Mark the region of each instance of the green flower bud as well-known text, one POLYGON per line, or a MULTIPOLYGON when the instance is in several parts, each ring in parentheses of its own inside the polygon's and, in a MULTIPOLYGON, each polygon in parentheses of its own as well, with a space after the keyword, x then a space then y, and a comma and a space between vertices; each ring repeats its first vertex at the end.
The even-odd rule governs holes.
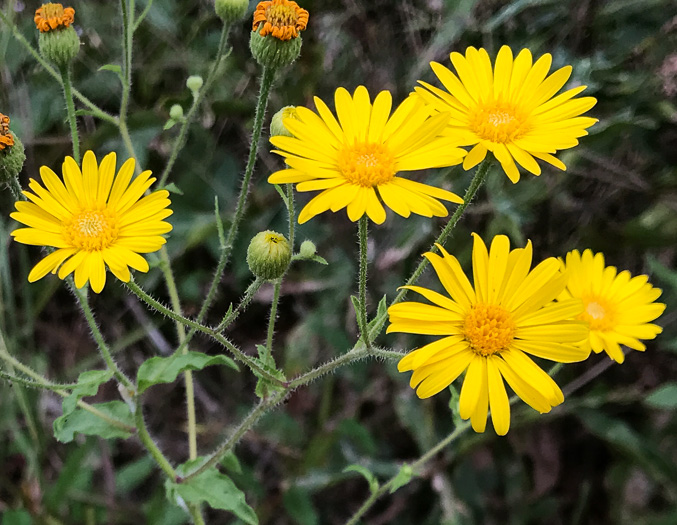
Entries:
POLYGON ((289 65, 295 61, 300 54, 302 44, 302 40, 300 36, 287 40, 280 40, 271 36, 263 36, 257 31, 252 31, 250 39, 250 48, 253 56, 262 67, 277 69, 289 65))
POLYGON ((192 92, 195 97, 199 91, 202 87, 204 83, 203 78, 198 75, 193 75, 188 77, 186 81, 186 85, 188 89, 192 92))
POLYGON ((283 124, 284 119, 289 118, 297 119, 295 106, 285 106, 272 116, 270 127, 270 136, 283 136, 292 137, 292 135, 283 124))
POLYGON ((47 32, 40 32, 38 41, 40 54, 47 60, 53 63, 60 68, 64 68, 75 58, 79 51, 80 47, 80 40, 73 26, 63 27, 63 28, 47 32))
POLYGON ((21 142, 14 133, 9 130, 10 118, 0 112, 0 183, 5 184, 18 177, 26 158, 23 144, 21 142))
POLYGON ((299 254, 301 258, 308 259, 312 257, 316 254, 316 246, 312 241, 308 240, 304 240, 301 244, 299 254))
POLYGON ((243 19, 246 15, 249 3, 248 0, 215 0, 215 11, 218 17, 222 19, 223 22, 227 24, 236 22, 243 19))
POLYGON ((13 140, 13 145, 0 150, 0 183, 4 184, 17 177, 21 171, 26 159, 24 147, 21 141, 10 131, 9 135, 13 140))
POLYGON ((257 277, 269 280, 277 279, 283 275, 287 269, 291 260, 291 247, 284 235, 268 230, 259 233, 251 239, 247 252, 247 263, 252 273, 257 277))
POLYGON ((179 104, 176 104, 172 105, 169 112, 170 116, 170 118, 176 121, 178 121, 182 119, 184 115, 182 106, 178 105, 179 104))

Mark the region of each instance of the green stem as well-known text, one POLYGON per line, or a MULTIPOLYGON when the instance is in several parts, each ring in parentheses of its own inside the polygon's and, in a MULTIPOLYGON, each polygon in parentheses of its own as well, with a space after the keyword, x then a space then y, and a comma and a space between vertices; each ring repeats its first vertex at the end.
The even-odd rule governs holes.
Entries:
POLYGON ((136 174, 141 173, 141 169, 129 131, 127 124, 127 116, 131 91, 132 77, 132 57, 134 1, 121 0, 121 4, 123 27, 122 45, 123 49, 123 72, 124 80, 122 83, 122 90, 118 124, 121 137, 130 156, 137 160, 135 167, 136 174))
POLYGON ((323 364, 289 382, 289 388, 294 389, 309 383, 322 376, 333 371, 338 368, 369 356, 369 351, 359 342, 354 348, 337 358, 323 364))
POLYGON ((138 432, 138 436, 144 446, 154 459, 160 468, 164 471, 171 481, 175 481, 177 479, 177 475, 174 469, 164 455, 160 450, 150 435, 143 417, 143 409, 139 398, 137 396, 135 411, 135 420, 138 432))
MULTIPOLYGON (((471 426, 471 421, 463 421, 448 435, 414 462, 409 465, 414 472, 436 456, 441 451, 452 443, 468 430, 471 426)), ((379 498, 389 492, 396 482, 397 474, 391 478, 369 497, 353 516, 347 521, 345 525, 356 525, 358 521, 371 507, 379 498)), ((556 363, 549 372, 549 375, 555 375, 562 367, 562 363, 556 363)), ((517 395, 511 397, 509 401, 510 405, 514 405, 519 398, 517 395)))
POLYGON ((131 279, 127 284, 128 289, 144 302, 154 309, 173 320, 178 321, 203 333, 211 337, 231 352, 235 358, 243 363, 259 375, 276 385, 284 386, 283 382, 278 378, 271 374, 250 357, 245 354, 224 337, 213 329, 181 316, 166 307, 152 297, 143 290, 131 279))
MULTIPOLYGON (((244 177, 240 191, 236 211, 225 242, 221 249, 219 260, 206 297, 197 316, 197 323, 201 323, 204 319, 215 298, 232 249, 235 237, 244 213, 250 183, 257 155, 259 142, 263 125, 263 119, 267 105, 270 92, 274 78, 274 70, 264 68, 256 111, 251 145, 244 177)), ((188 339, 192 338, 194 332, 188 333, 188 339)))
MULTIPOLYGON (((464 196, 464 202, 459 205, 445 227, 432 245, 431 249, 432 253, 437 251, 436 244, 444 245, 446 241, 455 228, 466 208, 474 198, 477 192, 484 182, 488 172, 493 162, 491 156, 487 156, 478 167, 464 196)), ((425 258, 423 258, 406 283, 407 286, 414 285, 427 267, 430 262, 425 258)), ((402 289, 391 303, 391 306, 401 301, 409 290, 402 289)))
POLYGON ((62 391, 65 389, 72 389, 78 386, 78 383, 62 384, 58 384, 47 382, 41 382, 29 380, 0 370, 0 376, 8 381, 17 383, 30 388, 49 390, 55 392, 62 391))
MULTIPOLYGON (((12 356, 7 349, 3 335, 0 331, 0 357, 12 366, 33 379, 44 388, 52 389, 51 387, 52 383, 44 377, 29 367, 25 365, 12 356)), ((124 430, 130 433, 134 433, 136 429, 116 419, 112 418, 84 401, 79 400, 76 405, 116 427, 124 430)), ((64 398, 70 395, 66 390, 53 389, 54 392, 64 398)), ((59 385, 64 388, 70 385, 59 385)))
POLYGON ((366 347, 369 348, 371 343, 370 342, 367 320, 367 271, 368 259, 367 255, 368 247, 368 218, 365 213, 359 220, 358 225, 358 229, 360 256, 359 279, 359 309, 357 316, 361 337, 366 347))
MULTIPOLYGON (((195 407, 194 382, 192 371, 186 370, 184 374, 188 431, 189 455, 189 459, 195 459, 197 456, 197 425, 195 407)), ((161 250, 161 267, 166 283, 173 311, 179 316, 183 317, 179 295, 174 276, 171 267, 167 250, 161 250)), ((188 347, 185 343, 186 337, 185 326, 179 321, 175 321, 179 345, 182 349, 183 354, 188 354, 188 347)))
POLYGON ((295 214, 295 206, 293 188, 293 184, 287 184, 286 186, 287 200, 288 216, 288 220, 289 242, 293 253, 294 250, 295 236, 295 223, 296 219, 295 214))
POLYGON ((136 32, 139 26, 145 18, 150 10, 153 4, 153 0, 148 0, 146 6, 137 19, 133 24, 132 33, 136 32))
MULTIPOLYGON (((464 195, 464 202, 460 204, 440 234, 434 242, 430 250, 434 252, 437 252, 436 244, 443 245, 455 228, 465 210, 474 198, 485 180, 493 161, 487 156, 476 171, 471 182, 464 195)), ((373 319, 369 335, 371 341, 380 333, 388 317, 387 312, 373 319)), ((422 258, 422 260, 404 285, 410 286, 416 283, 429 263, 426 258, 422 258)), ((403 300, 409 290, 403 288, 398 293, 389 306, 391 306, 403 300)))
POLYGON ((77 164, 80 164, 80 145, 76 118, 72 92, 71 75, 69 66, 64 66, 61 70, 62 83, 64 94, 71 136, 73 152, 73 157, 77 164))
POLYGON ((230 325, 249 304, 256 293, 265 281, 262 279, 257 277, 250 285, 245 292, 245 294, 236 308, 232 311, 226 314, 220 323, 214 330, 217 332, 221 332, 230 325))
POLYGON ((275 77, 275 70, 270 68, 264 68, 260 88, 259 96, 257 102, 252 138, 247 165, 241 187, 235 214, 228 233, 226 241, 225 254, 226 259, 230 254, 239 226, 242 220, 249 191, 249 186, 253 172, 258 151, 258 145, 262 130, 264 117, 267 106, 271 88, 275 77))
POLYGON ((287 392, 277 392, 270 398, 261 401, 240 424, 233 433, 218 446, 199 467, 189 473, 180 481, 184 482, 196 477, 218 463, 225 454, 233 448, 244 434, 258 422, 261 417, 271 408, 280 402, 287 394, 287 392))
POLYGON ((216 56, 212 64, 204 84, 200 89, 182 123, 177 137, 174 142, 170 156, 159 180, 159 187, 163 187, 166 183, 170 173, 180 152, 185 144, 188 128, 197 115, 197 112, 216 77, 219 66, 225 54, 230 26, 225 24, 222 31, 216 56))
POLYGON ((86 290, 78 289, 69 278, 69 284, 73 292, 76 297, 89 326, 95 341, 99 349, 101 355, 109 370, 113 372, 118 381, 133 392, 134 386, 132 382, 119 368, 113 359, 109 348, 97 324, 89 304, 86 290))
POLYGON ((200 509, 199 505, 189 504, 188 507, 189 512, 193 520, 194 525, 206 525, 200 509))
MULTIPOLYGON (((25 47, 26 49, 48 74, 52 76, 59 84, 63 84, 60 73, 47 62, 22 34, 14 23, 0 9, 0 18, 11 30, 13 35, 19 43, 25 47)), ((117 126, 118 120, 116 117, 104 111, 76 89, 72 89, 73 95, 89 109, 93 116, 117 126)))
POLYGON ((274 286, 274 292, 273 299, 271 304, 269 320, 267 334, 266 345, 266 349, 267 357, 272 355, 272 347, 274 332, 275 325, 277 314, 277 308, 279 301, 280 292, 281 284, 281 279, 276 279, 274 286))

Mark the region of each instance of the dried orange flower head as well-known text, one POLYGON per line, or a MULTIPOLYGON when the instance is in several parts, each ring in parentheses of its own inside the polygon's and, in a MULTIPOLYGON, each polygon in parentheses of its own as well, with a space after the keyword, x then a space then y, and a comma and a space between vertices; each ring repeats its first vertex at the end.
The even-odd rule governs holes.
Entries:
POLYGON ((34 18, 36 25, 40 32, 48 32, 63 27, 69 27, 74 21, 75 10, 71 7, 64 8, 62 4, 58 3, 46 3, 36 10, 34 18))
POLYGON ((305 30, 308 22, 309 16, 308 11, 300 7, 295 1, 287 0, 270 0, 259 2, 255 11, 253 21, 253 30, 256 31, 262 23, 263 25, 260 31, 260 36, 265 36, 269 34, 278 39, 283 41, 298 37, 300 31, 305 30))
POLYGON ((0 112, 0 151, 1 151, 14 145, 14 139, 12 135, 9 130, 10 118, 0 112))

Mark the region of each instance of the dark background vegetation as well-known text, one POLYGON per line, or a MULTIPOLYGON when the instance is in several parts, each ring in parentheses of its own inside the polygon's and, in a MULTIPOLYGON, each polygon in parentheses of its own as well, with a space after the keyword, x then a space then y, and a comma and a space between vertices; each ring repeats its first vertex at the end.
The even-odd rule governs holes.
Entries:
MULTIPOLYGON (((311 106, 314 94, 330 103, 335 89, 365 84, 372 94, 388 88, 400 102, 420 79, 434 80, 428 61, 448 62, 448 52, 483 45, 493 57, 501 45, 552 53, 555 66, 574 65, 572 84, 584 83, 599 102, 589 114, 600 119, 577 148, 560 154, 569 168, 566 174, 545 166, 542 177, 527 175, 515 186, 496 169, 446 247, 468 264, 471 232, 508 234, 516 246, 531 238, 537 258, 563 255, 572 248, 603 251, 610 265, 650 275, 669 307, 659 322, 666 330, 643 354, 632 352, 621 366, 600 355, 564 368, 556 378, 568 395, 564 404, 543 417, 518 404, 508 437, 468 434, 429 463, 409 485, 378 502, 363 522, 370 524, 677 524, 677 359, 675 242, 677 238, 677 5, 671 0, 515 0, 417 0, 399 1, 316 0, 301 2, 311 13, 300 59, 277 80, 268 114, 287 104, 311 106)), ((418 457, 453 429, 448 390, 428 401, 419 401, 393 363, 361 362, 300 390, 243 438, 226 468, 265 524, 342 524, 369 494, 366 481, 341 469, 352 463, 364 464, 382 480, 396 473, 400 464, 418 457)), ((54 441, 50 424, 62 411, 57 396, 0 384, 0 512, 3 524, 185 524, 185 513, 165 501, 161 475, 134 440, 105 442, 91 437, 66 446, 54 441)), ((249 18, 231 32, 232 51, 194 125, 170 179, 185 193, 172 196, 174 229, 168 243, 186 314, 196 313, 218 257, 213 201, 218 194, 224 220, 231 217, 248 147, 260 72, 248 53, 249 18)), ((207 73, 222 28, 208 1, 156 0, 135 38, 131 133, 143 167, 161 173, 177 130, 162 131, 172 104, 190 105, 186 76, 207 73)), ((274 355, 290 377, 349 349, 356 338, 349 297, 356 289, 356 228, 343 213, 323 215, 298 228, 298 240, 312 239, 330 265, 296 264, 284 284, 274 355)), ((50 276, 29 287, 25 277, 40 251, 9 242, 11 195, 0 193, 2 329, 15 356, 55 380, 74 381, 81 370, 102 367, 86 327, 62 281, 50 276)), ((0 107, 27 148, 27 161, 20 180, 24 186, 43 164, 58 170, 70 147, 62 95, 54 82, 0 26, 0 107)), ((119 3, 75 0, 76 24, 84 46, 74 65, 75 85, 104 109, 117 112, 120 90, 116 76, 98 67, 121 60, 119 3)), ((98 318, 124 369, 132 371, 147 357, 169 353, 176 343, 173 324, 147 311, 111 278, 104 292, 93 298, 98 318)), ((370 304, 395 293, 444 222, 394 216, 371 231, 370 304)), ((286 232, 286 215, 277 193, 264 179, 282 164, 263 141, 246 219, 210 321, 216 323, 251 281, 243 255, 250 237, 264 228, 286 232)), ((213 367, 197 374, 200 451, 208 452, 256 402, 252 375, 213 367)), ((187 459, 183 389, 179 383, 151 388, 146 398, 147 418, 163 450, 177 463, 187 459)), ((261 341, 272 290, 264 287, 227 335, 249 352, 261 341)), ((78 120, 84 147, 102 155, 113 149, 126 159, 120 137, 112 126, 84 117, 78 120)), ((3 1, 2 10, 12 11, 24 34, 35 44, 38 38, 32 20, 36 2, 3 1)), ((435 182, 462 194, 471 175, 457 169, 427 174, 435 182)), ((378 340, 384 346, 410 349, 427 339, 389 335, 378 340)), ((167 297, 157 270, 139 278, 158 296, 167 297)), ((215 345, 196 337, 193 349, 217 353, 215 345)), ((208 523, 236 523, 228 514, 213 512, 208 523)), ((109 383, 94 400, 116 399, 118 394, 109 383)), ((436 287, 430 271, 421 282, 436 287)))

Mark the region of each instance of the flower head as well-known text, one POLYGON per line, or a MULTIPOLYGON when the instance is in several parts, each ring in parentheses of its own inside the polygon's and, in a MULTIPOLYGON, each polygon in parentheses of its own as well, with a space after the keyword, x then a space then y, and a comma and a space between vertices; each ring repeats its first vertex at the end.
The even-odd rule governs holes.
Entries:
POLYGON ((592 349, 596 354, 604 351, 615 361, 622 363, 625 357, 620 344, 636 350, 643 351, 647 348, 640 340, 652 340, 663 331, 660 326, 649 323, 661 315, 665 309, 665 304, 655 302, 663 291, 649 284, 647 275, 632 276, 628 271, 617 272, 614 266, 605 266, 604 256, 600 253, 595 254, 589 249, 581 253, 575 250, 567 254, 565 265, 569 278, 566 288, 559 299, 579 298, 583 300, 584 310, 577 318, 590 322, 590 334, 581 344, 588 353, 592 349))
POLYGON ((47 32, 58 29, 69 27, 74 21, 75 10, 71 7, 64 8, 61 3, 47 3, 38 8, 35 13, 34 20, 37 28, 41 32, 47 32))
POLYGON ((270 35, 273 37, 283 41, 298 37, 301 31, 306 29, 309 17, 308 11, 300 7, 295 1, 285 0, 270 0, 259 2, 254 13, 252 31, 257 31, 260 25, 262 27, 258 33, 262 36, 270 35))
POLYGON ((540 159, 565 171, 566 165, 553 155, 559 150, 571 148, 578 144, 578 138, 587 134, 586 129, 596 123, 597 119, 579 116, 595 105, 596 99, 592 97, 573 98, 587 87, 579 86, 554 96, 568 80, 572 70, 571 66, 563 67, 548 76, 553 57, 546 53, 534 63, 529 49, 522 49, 515 59, 510 48, 504 45, 499 52, 493 69, 486 50, 469 47, 464 55, 454 52, 449 56, 458 76, 439 63, 431 62, 431 67, 447 91, 438 88, 422 81, 415 91, 428 102, 433 110, 452 112, 448 132, 460 137, 461 145, 473 146, 464 161, 463 168, 469 170, 485 158, 488 151, 492 152, 512 182, 519 181, 520 173, 515 162, 534 175, 540 175, 541 169, 535 159, 540 159))
POLYGON ((279 278, 286 272, 292 257, 292 248, 285 236, 276 232, 270 230, 266 230, 255 235, 250 242, 247 252, 247 263, 252 273, 257 277, 264 279, 271 280, 279 278))
POLYGON ((19 139, 9 128, 10 120, 8 116, 0 113, 0 183, 4 184, 12 180, 17 178, 24 164, 26 158, 23 144, 19 139))
POLYGON ((62 166, 63 182, 50 168, 43 166, 40 170, 43 185, 31 178, 29 185, 31 191, 23 192, 30 202, 18 201, 15 205, 17 211, 10 216, 27 227, 14 230, 11 234, 18 243, 56 248, 31 270, 28 279, 32 283, 51 272, 63 279, 75 271, 75 284, 79 288, 89 281, 94 292, 98 293, 103 289, 106 278, 106 267, 120 280, 128 282, 130 278, 129 267, 146 273, 150 267, 140 253, 156 252, 167 241, 161 236, 171 230, 172 226, 162 220, 170 215, 168 192, 160 189, 144 197, 145 192, 156 179, 150 177, 151 171, 145 171, 132 180, 135 164, 134 158, 127 160, 116 175, 116 156, 114 152, 105 156, 99 166, 93 152, 87 151, 84 156, 81 170, 72 157, 66 157, 62 166))
POLYGON ((0 151, 1 151, 14 145, 14 140, 13 136, 10 132, 9 127, 10 121, 9 117, 1 113, 0 114, 0 151))
POLYGON ((451 138, 438 136, 447 123, 447 114, 439 114, 430 119, 419 97, 408 97, 391 115, 392 97, 388 91, 381 91, 372 103, 365 87, 360 85, 352 96, 343 88, 338 88, 335 93, 337 120, 324 102, 315 96, 316 113, 304 107, 296 107, 295 118, 284 118, 283 125, 293 136, 273 136, 270 140, 278 149, 274 151, 283 156, 289 168, 272 174, 267 181, 271 183, 297 183, 297 191, 323 191, 308 203, 299 215, 299 223, 303 223, 315 216, 330 209, 333 213, 345 207, 351 221, 356 221, 366 213, 371 220, 379 224, 384 222, 386 214, 381 202, 403 217, 408 217, 412 212, 427 217, 448 215, 446 208, 438 199, 459 203, 463 201, 454 193, 397 176, 398 172, 460 164, 465 153, 451 138))
POLYGON ((480 237, 475 234, 472 258, 474 287, 469 281, 456 258, 439 246, 442 256, 426 253, 448 295, 417 286, 405 287, 420 294, 433 304, 403 302, 389 307, 390 325, 386 331, 445 336, 414 351, 400 360, 398 368, 401 372, 413 370, 410 382, 420 398, 427 398, 443 390, 466 370, 460 397, 460 414, 463 419, 470 418, 473 429, 479 433, 485 430, 488 411, 490 407, 494 428, 499 435, 507 434, 510 424, 510 407, 504 383, 504 379, 520 398, 541 414, 564 401, 558 385, 527 354, 559 362, 572 362, 584 360, 589 353, 576 344, 588 336, 587 322, 572 319, 582 312, 582 302, 576 299, 560 302, 553 301, 566 285, 567 275, 562 272, 559 261, 554 258, 547 259, 531 270, 532 248, 530 241, 525 248, 510 250, 509 239, 502 235, 494 237, 489 252, 480 237))

